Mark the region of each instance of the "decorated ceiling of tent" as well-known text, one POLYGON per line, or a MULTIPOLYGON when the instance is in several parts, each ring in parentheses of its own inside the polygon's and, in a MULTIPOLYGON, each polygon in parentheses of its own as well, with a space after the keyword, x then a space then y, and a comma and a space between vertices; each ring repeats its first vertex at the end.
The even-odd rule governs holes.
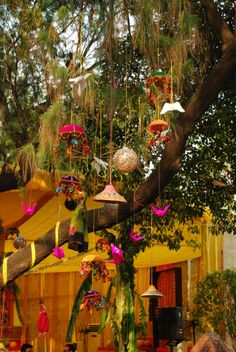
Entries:
MULTIPOLYGON (((48 176, 44 174, 40 174, 40 176, 35 178, 27 185, 24 196, 25 202, 37 202, 36 212, 30 217, 25 215, 22 206, 22 200, 19 196, 19 190, 8 191, 0 193, 0 217, 3 221, 4 228, 7 228, 11 226, 18 227, 21 234, 29 244, 37 238, 42 236, 55 226, 57 222, 71 217, 71 212, 66 209, 63 204, 64 200, 62 196, 58 196, 53 190, 52 183, 48 176)), ((192 248, 183 243, 179 251, 171 250, 165 245, 158 245, 148 249, 140 253, 135 260, 135 267, 147 267, 179 262, 199 257, 201 254, 201 250, 192 248)), ((31 270, 31 272, 57 272, 78 271, 80 262, 85 255, 84 253, 78 254, 74 251, 68 249, 66 244, 64 245, 65 253, 65 258, 58 260, 52 254, 31 270)), ((95 245, 99 237, 92 232, 89 236, 89 253, 95 253, 95 245)), ((95 202, 90 198, 88 198, 87 205, 88 210, 104 206, 103 204, 95 202)), ((5 240, 5 252, 15 251, 12 240, 5 240)), ((183 230, 185 237, 189 237, 188 226, 184 226, 183 230)), ((201 231, 197 238, 201 244, 201 231)))

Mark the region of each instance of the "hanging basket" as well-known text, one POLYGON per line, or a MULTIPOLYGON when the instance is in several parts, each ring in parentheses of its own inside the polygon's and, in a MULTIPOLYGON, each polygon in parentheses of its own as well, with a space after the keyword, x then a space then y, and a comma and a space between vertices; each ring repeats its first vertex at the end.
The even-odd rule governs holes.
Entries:
POLYGON ((84 278, 88 277, 91 272, 95 280, 96 281, 100 279, 104 282, 107 280, 110 281, 111 279, 108 269, 107 269, 105 261, 97 255, 86 255, 88 256, 84 257, 80 264, 80 278, 84 278))

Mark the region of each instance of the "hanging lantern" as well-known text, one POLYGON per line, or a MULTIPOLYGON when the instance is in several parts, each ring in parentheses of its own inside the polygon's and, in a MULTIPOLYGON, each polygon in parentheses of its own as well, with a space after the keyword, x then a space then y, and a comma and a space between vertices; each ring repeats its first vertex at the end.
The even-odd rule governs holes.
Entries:
POLYGON ((95 247, 97 251, 105 251, 110 252, 111 248, 110 242, 108 240, 104 238, 100 238, 100 240, 99 238, 96 244, 96 247, 95 247))
POLYGON ((164 101, 168 101, 170 100, 171 92, 171 78, 164 72, 160 70, 158 70, 151 75, 151 77, 147 78, 144 85, 146 91, 147 99, 148 97, 150 103, 156 107, 160 103, 164 101))
POLYGON ((91 272, 93 276, 96 281, 100 279, 104 282, 107 280, 110 281, 111 279, 108 269, 107 269, 105 261, 103 259, 96 255, 86 255, 88 256, 84 257, 80 264, 80 278, 84 278, 88 277, 91 272))
POLYGON ((142 294, 141 293, 141 297, 146 298, 150 298, 163 297, 163 294, 158 291, 155 287, 154 285, 150 285, 146 291, 142 294))
POLYGON ((63 126, 60 130, 59 135, 59 139, 62 140, 66 140, 67 142, 67 147, 66 156, 69 157, 78 157, 79 153, 81 152, 84 154, 88 154, 90 149, 88 145, 88 140, 85 132, 83 128, 77 125, 71 124, 63 126))
POLYGON ((91 313, 94 311, 100 311, 105 310, 109 308, 110 304, 105 297, 102 296, 98 291, 94 290, 90 291, 88 291, 88 292, 84 294, 83 300, 81 305, 80 308, 81 311, 86 310, 90 312, 91 313))
POLYGON ((82 190, 80 186, 80 182, 79 179, 73 176, 66 176, 61 178, 56 189, 56 191, 59 195, 61 193, 65 195, 66 199, 65 201, 65 205, 68 210, 75 210, 77 204, 80 199, 83 199, 84 195, 82 190))
POLYGON ((27 243, 26 239, 23 237, 19 235, 14 239, 13 244, 13 246, 17 249, 24 249, 22 248, 26 247, 27 243))
POLYGON ((106 185, 103 191, 98 194, 93 198, 95 202, 96 201, 106 203, 125 203, 127 202, 125 198, 118 193, 115 189, 115 187, 111 184, 107 185, 106 185))
POLYGON ((134 171, 138 166, 139 162, 137 154, 134 151, 134 150, 127 147, 124 147, 120 149, 114 154, 113 161, 114 165, 118 171, 119 171, 123 173, 128 173, 134 171))

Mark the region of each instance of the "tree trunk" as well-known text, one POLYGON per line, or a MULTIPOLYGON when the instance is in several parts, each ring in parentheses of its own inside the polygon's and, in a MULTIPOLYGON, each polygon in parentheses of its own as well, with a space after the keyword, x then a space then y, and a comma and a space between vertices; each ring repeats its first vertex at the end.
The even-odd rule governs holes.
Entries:
POLYGON ((134 294, 131 290, 130 285, 126 283, 122 280, 122 276, 119 269, 119 265, 116 266, 117 271, 116 282, 116 292, 115 299, 113 307, 111 324, 112 328, 113 336, 113 340, 115 348, 115 352, 135 352, 135 333, 134 329, 135 325, 135 318, 134 311, 133 294, 134 294))

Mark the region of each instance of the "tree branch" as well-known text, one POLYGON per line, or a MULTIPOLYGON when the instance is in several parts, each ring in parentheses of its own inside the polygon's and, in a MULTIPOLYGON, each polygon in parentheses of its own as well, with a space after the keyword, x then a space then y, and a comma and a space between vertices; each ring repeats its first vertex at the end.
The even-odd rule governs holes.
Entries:
MULTIPOLYGON (((169 183, 173 176, 178 172, 180 165, 180 160, 185 148, 186 139, 192 133, 195 124, 203 115, 213 101, 217 99, 218 94, 227 87, 227 83, 231 75, 235 73, 236 67, 236 41, 230 37, 228 31, 218 18, 216 26, 224 39, 225 46, 222 60, 218 63, 186 105, 184 114, 179 118, 172 134, 170 143, 166 147, 159 165, 152 173, 147 180, 144 181, 136 191, 127 195, 127 204, 120 204, 116 206, 110 206, 88 211, 88 227, 90 232, 110 227, 125 220, 135 212, 139 212, 152 202, 169 183), (229 36, 231 40, 226 40, 229 36)), ((31 259, 30 246, 27 247, 15 253, 8 258, 8 280, 12 280, 18 277, 31 268, 31 259)), ((55 244, 55 227, 41 238, 35 240, 36 254, 36 260, 35 265, 52 253, 52 250, 55 244)), ((59 244, 61 245, 68 241, 68 235, 70 220, 69 218, 61 223, 59 231, 59 244)), ((200 0, 211 19, 216 15, 211 6, 212 2, 205 0, 200 0)), ((0 276, 0 287, 2 283, 2 279, 0 276)))
POLYGON ((223 20, 217 11, 212 0, 200 0, 201 4, 205 11, 209 22, 212 26, 217 35, 219 36, 222 42, 222 50, 224 51, 228 43, 234 41, 234 36, 227 25, 223 20))

